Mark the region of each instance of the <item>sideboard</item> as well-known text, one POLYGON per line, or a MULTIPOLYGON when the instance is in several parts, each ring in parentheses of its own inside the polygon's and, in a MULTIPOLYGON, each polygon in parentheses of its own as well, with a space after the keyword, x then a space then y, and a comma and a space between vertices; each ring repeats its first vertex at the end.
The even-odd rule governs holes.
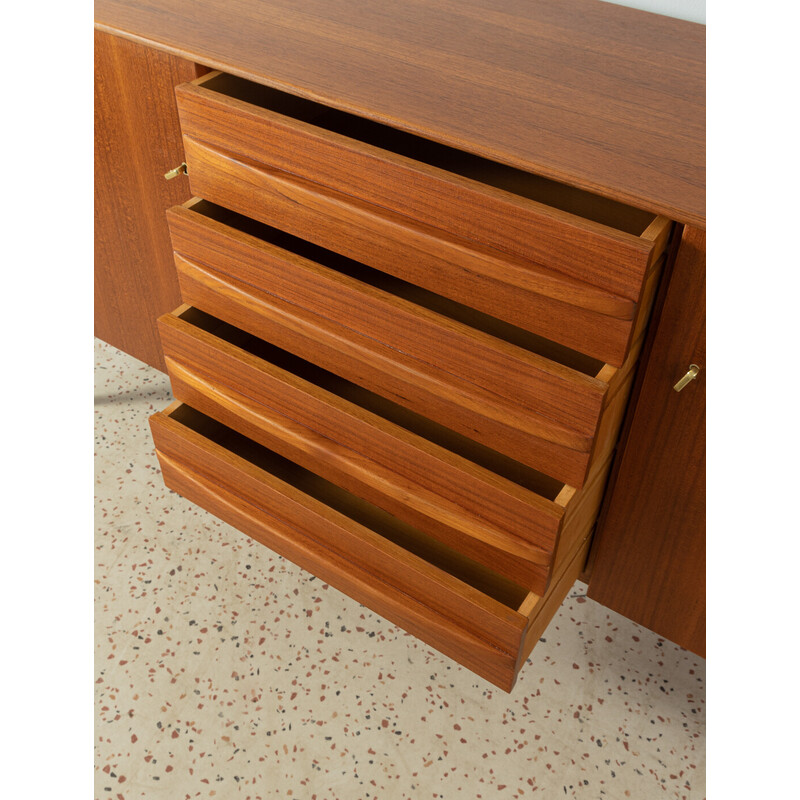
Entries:
POLYGON ((169 374, 176 402, 150 421, 166 484, 507 690, 575 579, 587 580, 591 597, 703 656, 705 636, 704 475, 705 330, 704 27, 593 0, 476 3, 429 0, 364 6, 348 0, 249 0, 232 7, 215 0, 154 0, 148 4, 100 0, 95 5, 96 336, 169 374))

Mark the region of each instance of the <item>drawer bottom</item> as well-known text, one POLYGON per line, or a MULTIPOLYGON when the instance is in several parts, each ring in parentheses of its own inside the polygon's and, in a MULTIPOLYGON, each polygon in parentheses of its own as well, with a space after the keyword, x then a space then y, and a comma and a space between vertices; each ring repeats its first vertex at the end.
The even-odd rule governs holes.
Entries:
POLYGON ((151 428, 166 485, 193 502, 337 588, 502 689, 510 692, 521 665, 580 573, 588 547, 588 534, 561 563, 544 596, 536 595, 385 512, 274 453, 184 404, 176 403, 151 418, 151 428))

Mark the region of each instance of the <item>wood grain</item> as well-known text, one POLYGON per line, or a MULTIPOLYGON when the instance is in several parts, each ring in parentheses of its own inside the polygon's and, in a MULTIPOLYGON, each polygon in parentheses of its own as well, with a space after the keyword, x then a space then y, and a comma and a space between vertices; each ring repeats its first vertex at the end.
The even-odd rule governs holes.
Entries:
MULTIPOLYGON (((628 286, 635 300, 628 300, 566 276, 481 245, 460 240, 435 228, 329 190, 322 191, 319 185, 286 173, 248 164, 188 137, 184 139, 193 192, 208 200, 477 309, 614 365, 620 365, 626 357, 645 270, 653 255, 650 242, 642 256, 639 284, 628 286)), ((587 261, 576 261, 577 271, 586 270, 587 261)))
MULTIPOLYGON (((375 278, 367 272, 356 278, 267 240, 261 239, 178 206, 170 211, 168 217, 174 252, 194 263, 201 264, 299 308, 320 319, 320 325, 346 327, 352 334, 392 349, 397 365, 413 358, 417 373, 437 369, 470 383, 581 433, 592 434, 605 386, 574 368, 569 353, 565 365, 487 334, 374 285, 375 278)), ((590 362, 589 371, 597 371, 590 362)))
POLYGON ((584 561, 589 542, 587 535, 571 546, 556 570, 554 584, 542 595, 525 590, 453 551, 444 551, 423 534, 400 524, 390 516, 378 517, 366 511, 362 501, 293 466, 279 463, 283 460, 177 401, 149 421, 166 485, 364 604, 506 691, 511 691, 520 668, 575 580, 584 561))
POLYGON ((664 301, 657 320, 629 422, 621 442, 622 453, 598 527, 589 586, 589 596, 701 656, 705 653, 705 232, 686 227, 664 301), (693 362, 701 367, 700 375, 678 394, 671 388, 693 362))
POLYGON ((604 460, 594 464, 584 487, 575 493, 566 505, 561 534, 553 560, 554 568, 551 573, 551 581, 557 581, 561 571, 572 558, 575 552, 592 533, 598 516, 613 461, 613 452, 609 452, 604 460))
POLYGON ((703 226, 705 217, 704 26, 591 0, 501 1, 489 7, 477 0, 425 0, 368 6, 348 0, 246 0, 233 6, 217 0, 152 0, 145 4, 128 0, 97 0, 95 14, 96 25, 218 69, 510 165, 592 191, 677 220, 703 226))
POLYGON ((607 383, 407 302, 207 218, 201 226, 187 219, 187 209, 172 209, 170 221, 183 300, 203 310, 340 375, 547 474, 576 486, 582 485, 607 383))
MULTIPOLYGON (((276 112, 270 106, 282 109, 286 102, 282 94, 265 108, 224 94, 226 76, 214 73, 175 89, 183 135, 234 156, 237 160, 256 163, 271 171, 283 171, 467 240, 486 244, 633 301, 638 299, 652 244, 639 236, 653 218, 631 209, 627 216, 618 212, 620 230, 591 220, 590 214, 597 211, 580 194, 572 200, 573 214, 549 205, 550 184, 532 194, 541 196, 541 202, 491 185, 493 161, 473 163, 461 152, 448 150, 425 153, 432 145, 414 136, 395 144, 392 129, 375 125, 362 134, 355 118, 346 117, 338 127, 354 135, 344 135, 321 128, 330 112, 318 105, 319 124, 276 112), (457 174, 458 170, 474 175, 473 179, 457 174), (414 157, 391 151, 392 146, 414 157), (367 143, 354 138, 360 133, 367 143)), ((620 297, 608 296, 597 290, 589 296, 590 308, 613 316, 631 311, 620 297)), ((536 177, 515 174, 512 186, 522 192, 537 187, 536 177)), ((573 300, 570 291, 561 291, 554 299, 573 300)), ((310 116, 315 112, 299 109, 296 116, 310 116)), ((199 162, 189 173, 193 177, 203 165, 199 162)))
POLYGON ((508 691, 514 680, 517 653, 527 619, 515 610, 445 572, 380 535, 318 501, 166 415, 158 413, 151 418, 151 426, 164 479, 167 485, 351 596, 508 691))
POLYGON ((559 574, 555 576, 546 595, 541 598, 532 598, 535 602, 533 609, 528 615, 528 623, 519 652, 516 670, 517 674, 542 636, 569 592, 579 578, 590 548, 591 540, 588 534, 578 546, 562 564, 559 574))
POLYGON ((172 313, 161 318, 159 324, 174 396, 200 411, 368 501, 522 585, 543 594, 550 574, 552 557, 564 510, 553 502, 496 475, 236 345, 172 313))
POLYGON ((179 125, 173 94, 175 85, 194 78, 204 70, 187 61, 103 32, 95 31, 95 261, 94 282, 95 336, 163 371, 165 367, 156 329, 156 318, 177 306, 180 297, 164 212, 169 207, 186 199, 190 193, 186 178, 166 182, 162 174, 184 160, 179 125))

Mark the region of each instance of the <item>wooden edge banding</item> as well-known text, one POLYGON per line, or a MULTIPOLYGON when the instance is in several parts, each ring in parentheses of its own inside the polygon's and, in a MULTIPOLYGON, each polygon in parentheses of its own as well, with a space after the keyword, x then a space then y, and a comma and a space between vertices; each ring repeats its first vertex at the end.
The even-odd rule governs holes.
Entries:
POLYGON ((528 617, 532 615, 535 608, 541 601, 543 597, 533 592, 529 592, 518 609, 518 612, 524 616, 528 617))
POLYGON ((648 262, 648 268, 655 264, 665 251, 673 228, 673 221, 664 216, 657 216, 650 224, 641 235, 641 238, 652 243, 652 250, 648 262))
POLYGON ((612 381, 618 370, 618 368, 608 364, 604 364, 595 376, 596 380, 600 381, 606 384, 611 384, 612 381))
POLYGON ((587 535, 561 574, 550 587, 539 603, 533 604, 531 594, 524 600, 523 606, 530 607, 529 616, 529 624, 524 635, 517 664, 514 671, 515 679, 534 647, 557 612, 573 585, 580 575, 587 556, 592 536, 587 535))
POLYGON ((564 563, 568 562, 577 544, 591 535, 602 500, 605 486, 613 459, 613 448, 603 462, 594 464, 590 470, 583 488, 577 490, 572 487, 565 487, 560 494, 566 508, 553 554, 551 575, 547 586, 551 587, 563 568, 564 563))
POLYGON ((187 84, 182 84, 176 88, 176 91, 183 86, 188 85, 201 87, 206 83, 224 74, 221 70, 213 70, 187 84))
POLYGON ((609 393, 607 404, 604 406, 592 445, 589 461, 589 468, 584 486, 586 486, 593 471, 597 469, 599 464, 604 463, 616 446, 618 432, 621 426, 632 386, 635 373, 633 370, 629 370, 622 381, 614 387, 614 391, 609 393))
POLYGON ((553 502, 557 505, 563 508, 566 508, 573 498, 578 490, 576 488, 569 485, 564 485, 553 502))
MULTIPOLYGON (((652 309, 656 294, 668 255, 667 253, 662 253, 647 274, 642 289, 640 300, 629 337, 628 354, 621 367, 615 368, 605 364, 596 377, 606 377, 609 388, 604 399, 604 413, 621 387, 625 386, 634 372, 652 309)), ((667 220, 666 232, 670 234, 675 228, 671 222, 667 220)))
POLYGON ((166 416, 169 416, 181 406, 183 405, 182 401, 176 399, 160 413, 166 416))
POLYGON ((604 491, 613 460, 613 450, 603 462, 594 466, 584 487, 568 508, 554 553, 551 580, 558 575, 563 564, 570 559, 571 554, 578 543, 591 533, 604 495, 604 491))

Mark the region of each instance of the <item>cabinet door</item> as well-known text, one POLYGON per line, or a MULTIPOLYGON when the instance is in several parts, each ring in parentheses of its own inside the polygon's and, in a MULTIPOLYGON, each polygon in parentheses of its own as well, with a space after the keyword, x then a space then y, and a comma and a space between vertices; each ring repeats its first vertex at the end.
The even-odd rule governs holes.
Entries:
POLYGON ((588 596, 696 653, 705 656, 705 231, 687 227, 684 231, 648 357, 629 425, 620 446, 619 463, 597 528, 588 596), (698 375, 678 393, 672 388, 693 363, 701 367, 698 375))
POLYGON ((184 160, 173 87, 205 73, 206 69, 170 55, 100 31, 95 31, 95 336, 163 371, 165 367, 156 328, 156 318, 181 303, 165 214, 166 209, 191 197, 185 176, 166 182, 163 174, 184 160))

